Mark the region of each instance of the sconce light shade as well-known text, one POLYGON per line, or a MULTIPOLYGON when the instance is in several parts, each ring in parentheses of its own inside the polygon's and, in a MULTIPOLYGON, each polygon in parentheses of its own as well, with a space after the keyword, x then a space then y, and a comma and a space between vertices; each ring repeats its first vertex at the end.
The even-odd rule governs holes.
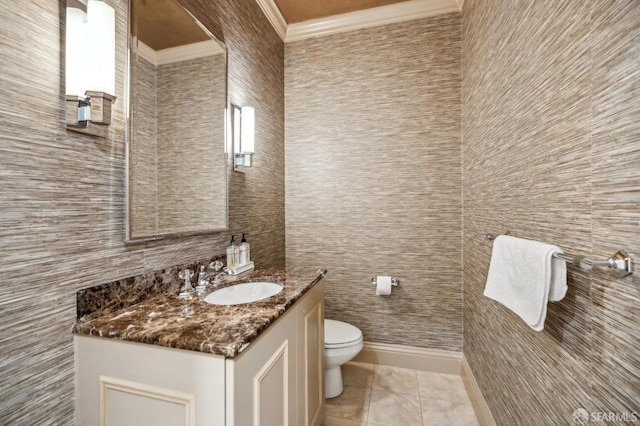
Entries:
POLYGON ((84 61, 88 63, 88 70, 89 78, 86 90, 98 92, 103 92, 111 95, 115 95, 115 10, 105 2, 96 0, 89 0, 87 18, 88 18, 87 35, 88 51, 84 61))
POLYGON ((71 1, 67 2, 66 35, 66 61, 67 127, 74 130, 103 135, 105 131, 104 127, 98 131, 88 131, 89 122, 105 126, 111 123, 111 105, 115 100, 115 21, 115 10, 105 2, 97 0, 87 0, 85 6, 83 1, 71 1))
POLYGON ((84 97, 87 86, 87 76, 83 69, 82 63, 84 56, 86 40, 87 14, 84 10, 74 7, 68 7, 66 13, 66 95, 77 96, 84 97))
POLYGON ((74 7, 67 8, 66 33, 66 95, 85 96, 87 91, 104 92, 111 95, 115 94, 115 12, 113 8, 104 2, 96 0, 88 0, 86 10, 74 7))
POLYGON ((255 128, 255 111, 253 107, 242 107, 241 112, 241 116, 242 120, 241 125, 242 126, 241 133, 241 152, 244 154, 254 154, 255 128))
POLYGON ((245 107, 239 108, 233 104, 233 136, 232 134, 234 157, 234 170, 243 172, 243 168, 248 168, 252 166, 252 157, 255 151, 254 145, 255 139, 255 110, 251 107, 245 107))

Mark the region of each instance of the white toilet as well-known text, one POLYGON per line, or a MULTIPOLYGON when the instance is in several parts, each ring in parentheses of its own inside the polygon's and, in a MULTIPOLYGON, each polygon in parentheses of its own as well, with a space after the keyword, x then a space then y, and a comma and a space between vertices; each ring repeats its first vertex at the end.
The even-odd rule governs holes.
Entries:
POLYGON ((325 351, 325 398, 333 398, 339 396, 343 391, 343 384, 341 370, 341 365, 353 359, 363 348, 363 336, 361 330, 350 324, 344 322, 328 319, 324 319, 325 333, 324 343, 325 351))

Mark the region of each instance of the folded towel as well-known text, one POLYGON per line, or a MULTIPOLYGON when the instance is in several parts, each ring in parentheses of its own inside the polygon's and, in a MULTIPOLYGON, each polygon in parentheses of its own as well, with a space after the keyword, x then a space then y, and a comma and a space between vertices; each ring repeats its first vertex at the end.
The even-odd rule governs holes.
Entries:
MULTIPOLYGON (((552 266, 550 287, 548 300, 554 302, 562 300, 565 296, 568 288, 567 284, 566 261, 552 257, 551 262, 552 266)), ((554 246, 557 250, 551 253, 562 253, 562 250, 554 246)))
POLYGON ((551 258, 554 253, 562 253, 561 249, 556 246, 530 240, 501 235, 494 240, 491 260, 484 295, 501 303, 517 314, 532 328, 537 331, 542 331, 546 316, 547 302, 561 300, 567 292, 566 275, 566 265, 563 260, 551 258))

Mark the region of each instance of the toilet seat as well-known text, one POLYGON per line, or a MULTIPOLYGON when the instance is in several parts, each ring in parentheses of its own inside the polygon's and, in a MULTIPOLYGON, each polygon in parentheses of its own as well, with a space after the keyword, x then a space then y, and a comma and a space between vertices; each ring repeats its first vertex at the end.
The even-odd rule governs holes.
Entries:
POLYGON ((325 319, 324 325, 325 325, 325 341, 324 345, 325 349, 334 349, 347 347, 356 345, 362 342, 362 338, 363 338, 361 330, 350 324, 335 320, 325 319))

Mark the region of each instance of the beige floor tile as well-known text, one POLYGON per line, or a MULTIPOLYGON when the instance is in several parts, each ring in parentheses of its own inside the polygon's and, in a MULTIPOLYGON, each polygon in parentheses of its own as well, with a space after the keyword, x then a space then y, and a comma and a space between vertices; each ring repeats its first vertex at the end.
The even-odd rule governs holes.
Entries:
POLYGON ((371 388, 374 374, 374 365, 366 363, 350 362, 342 365, 343 384, 347 385, 371 388))
POLYGON ((345 419, 337 417, 326 416, 322 426, 364 426, 367 424, 364 422, 358 421, 345 419))
POLYGON ((372 388, 375 389, 411 395, 418 395, 418 387, 417 374, 416 370, 387 366, 375 365, 372 388))
POLYGON ((479 426, 478 422, 472 407, 469 403, 447 400, 432 399, 428 401, 422 401, 422 412, 423 426, 437 426, 448 425, 471 426, 479 426))
POLYGON ((369 388, 353 386, 344 386, 344 391, 340 396, 326 400, 326 417, 334 417, 351 420, 366 421, 371 390, 369 388))
POLYGON ((413 395, 394 393, 383 390, 373 389, 371 393, 367 424, 388 426, 392 425, 413 426, 422 426, 421 409, 419 399, 417 395, 413 395))
POLYGON ((351 362, 342 366, 342 370, 345 392, 337 398, 327 400, 327 408, 324 426, 405 426, 417 425, 430 426, 479 426, 478 422, 460 376, 412 370, 410 369, 351 362))
POLYGON ((470 401, 461 378, 459 376, 446 374, 421 371, 417 371, 417 378, 421 400, 422 401, 434 399, 456 401, 470 404, 470 401))
POLYGON ((462 422, 463 426, 480 426, 479 422, 476 415, 472 405, 465 403, 464 404, 460 404, 458 409, 462 422))

